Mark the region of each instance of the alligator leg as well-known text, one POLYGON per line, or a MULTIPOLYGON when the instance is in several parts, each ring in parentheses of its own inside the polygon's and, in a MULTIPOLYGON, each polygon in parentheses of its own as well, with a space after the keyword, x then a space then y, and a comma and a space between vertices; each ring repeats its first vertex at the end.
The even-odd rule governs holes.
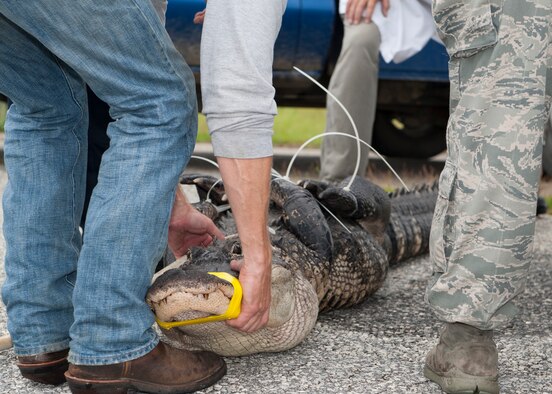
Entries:
POLYGON ((293 233, 299 240, 311 249, 315 251, 326 261, 331 261, 333 248, 333 238, 325 216, 320 207, 317 201, 309 191, 289 181, 280 178, 276 178, 272 180, 271 193, 271 201, 283 211, 283 221, 289 231, 293 233))

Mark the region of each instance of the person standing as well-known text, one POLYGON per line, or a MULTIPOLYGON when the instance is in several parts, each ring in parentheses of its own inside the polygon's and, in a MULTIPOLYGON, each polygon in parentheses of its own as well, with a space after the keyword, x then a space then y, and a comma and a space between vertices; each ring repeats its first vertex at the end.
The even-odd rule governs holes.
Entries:
MULTIPOLYGON (((375 117, 378 87, 379 55, 381 39, 378 26, 371 21, 376 5, 380 0, 342 0, 341 9, 346 2, 346 8, 343 16, 344 34, 341 51, 334 71, 330 80, 329 91, 337 97, 349 111, 357 126, 360 139, 371 145, 375 117)), ((351 138, 335 135, 328 135, 322 140, 320 178, 324 181, 337 182, 353 174, 356 162, 352 158, 357 156, 357 142, 351 138)), ((354 136, 353 129, 347 116, 336 101, 328 96, 326 106, 327 111, 326 122, 326 132, 345 132, 354 136)), ((368 165, 368 156, 369 150, 365 145, 361 145, 360 176, 364 174, 368 165)), ((390 6, 390 0, 381 0, 382 12, 386 15, 390 6)))
MULTIPOLYGON (((377 107, 380 57, 386 62, 400 63, 415 55, 432 39, 437 39, 429 0, 398 1, 390 0, 340 0, 339 11, 343 19, 344 33, 341 50, 329 83, 329 91, 342 102, 356 124, 359 136, 364 143, 371 144, 377 107)), ((355 169, 358 152, 357 140, 345 136, 328 134, 324 136, 322 144, 320 177, 322 181, 336 182, 352 175, 355 169)), ((332 97, 328 96, 326 104, 327 111, 325 132, 339 132, 354 136, 354 130, 348 117, 341 107, 332 97)), ((367 171, 369 150, 365 144, 360 144, 359 176, 363 176, 367 171)))
MULTIPOLYGON (((186 201, 178 201, 177 180, 193 150, 197 128, 197 111, 193 76, 171 41, 150 1, 58 0, 23 2, 4 0, 0 3, 0 91, 12 100, 6 121, 5 162, 9 178, 4 197, 6 252, 5 265, 7 277, 1 292, 8 311, 8 327, 22 374, 31 380, 54 384, 62 383, 65 375, 73 392, 137 390, 162 393, 195 391, 213 384, 227 372, 223 359, 211 353, 182 351, 161 343, 152 328, 154 318, 144 299, 156 264, 166 245, 170 222, 175 242, 187 242, 190 246, 222 235, 210 220, 190 209, 186 201), (90 200, 83 239, 79 229, 85 191, 87 114, 86 84, 108 105, 114 121, 108 127, 110 146, 103 156, 96 186, 90 200)), ((266 214, 268 182, 263 175, 270 172, 270 156, 241 163, 241 159, 229 158, 221 160, 221 170, 226 177, 231 202, 241 236, 245 232, 243 276, 244 300, 241 317, 229 324, 246 331, 254 331, 267 323, 270 298, 270 245, 259 229, 266 231, 266 214), (246 235, 254 228, 256 235, 246 235), (250 195, 256 198, 247 205, 250 195)), ((283 12, 282 3, 269 7, 252 3, 255 26, 270 19, 273 28, 260 45, 272 45, 283 12)), ((226 39, 243 40, 240 25, 226 39)), ((272 48, 258 48, 265 56, 272 48)))
POLYGON ((552 3, 548 0, 435 0, 433 10, 436 23, 450 56, 451 110, 447 133, 448 156, 439 183, 439 196, 432 226, 430 255, 433 266, 433 274, 426 293, 427 301, 439 320, 445 323, 438 343, 426 357, 424 374, 448 393, 469 392, 498 393, 498 353, 493 337, 494 330, 510 322, 517 313, 516 297, 523 291, 531 261, 535 226, 537 194, 542 165, 543 131, 550 114, 552 57, 552 3))

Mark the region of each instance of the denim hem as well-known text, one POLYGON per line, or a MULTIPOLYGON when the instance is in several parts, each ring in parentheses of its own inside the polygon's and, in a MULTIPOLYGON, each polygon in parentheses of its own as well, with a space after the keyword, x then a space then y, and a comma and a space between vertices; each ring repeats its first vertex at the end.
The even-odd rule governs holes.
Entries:
POLYGON ((71 350, 68 357, 68 361, 73 364, 82 365, 107 365, 120 363, 136 359, 145 355, 153 350, 159 342, 159 338, 156 336, 145 345, 133 350, 122 352, 118 354, 111 354, 107 356, 86 356, 76 355, 71 350))
POLYGON ((69 347, 70 340, 66 339, 66 340, 45 345, 32 347, 28 348, 24 348, 14 345, 14 351, 17 356, 25 356, 36 355, 46 353, 56 352, 70 348, 69 347))

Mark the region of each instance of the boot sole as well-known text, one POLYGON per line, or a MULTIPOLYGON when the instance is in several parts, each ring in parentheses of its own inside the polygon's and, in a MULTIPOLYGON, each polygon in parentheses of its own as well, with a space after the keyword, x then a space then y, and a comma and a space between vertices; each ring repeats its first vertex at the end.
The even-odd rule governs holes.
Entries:
POLYGON ((178 394, 191 393, 208 387, 214 384, 222 378, 226 373, 226 364, 223 364, 221 368, 213 374, 201 380, 188 383, 187 385, 172 386, 131 379, 97 380, 83 379, 73 376, 66 372, 65 377, 72 393, 77 394, 119 394, 142 393, 173 394, 178 394))
POLYGON ((68 365, 67 359, 38 364, 18 364, 22 376, 28 379, 39 383, 53 385, 57 386, 65 382, 65 377, 64 373, 68 370, 69 363, 68 365))
POLYGON ((459 371, 455 373, 459 376, 457 377, 441 376, 425 365, 424 370, 424 376, 428 379, 438 384, 445 393, 452 394, 499 394, 499 386, 497 380, 493 379, 477 377, 465 374, 459 371))

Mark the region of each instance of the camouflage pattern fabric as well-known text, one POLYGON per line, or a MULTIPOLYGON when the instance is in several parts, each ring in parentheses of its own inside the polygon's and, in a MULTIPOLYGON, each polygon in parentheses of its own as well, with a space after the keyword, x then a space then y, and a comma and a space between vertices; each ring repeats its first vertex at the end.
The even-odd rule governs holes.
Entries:
POLYGON ((448 322, 461 322, 482 329, 492 329, 507 323, 518 312, 513 300, 523 291, 532 256, 537 194, 540 177, 544 125, 549 117, 552 79, 552 0, 434 0, 433 10, 436 23, 451 58, 449 68, 451 83, 451 112, 447 132, 448 157, 440 179, 438 201, 432 226, 430 254, 433 265, 433 275, 427 290, 426 299, 439 319, 448 322))

